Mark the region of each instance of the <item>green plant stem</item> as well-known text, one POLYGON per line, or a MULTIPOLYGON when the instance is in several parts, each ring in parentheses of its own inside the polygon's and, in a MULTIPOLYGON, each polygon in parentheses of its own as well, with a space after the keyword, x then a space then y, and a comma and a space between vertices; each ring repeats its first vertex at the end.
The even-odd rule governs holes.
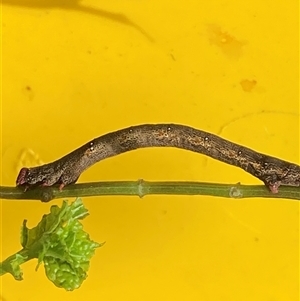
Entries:
POLYGON ((200 195, 221 197, 230 198, 252 198, 256 197, 265 198, 276 198, 296 200, 300 200, 300 187, 280 186, 278 194, 273 194, 263 185, 220 184, 216 183, 186 182, 154 182, 139 180, 137 181, 117 181, 107 182, 83 183, 66 186, 60 191, 58 186, 46 187, 38 187, 24 192, 21 188, 15 187, 0 187, 0 198, 14 200, 40 200, 43 202, 48 202, 54 199, 72 197, 81 197, 106 195, 135 195, 141 197, 148 195, 200 195))
MULTIPOLYGON (((7 273, 11 273, 12 275, 12 266, 13 262, 18 262, 18 265, 20 265, 28 261, 33 258, 30 256, 29 255, 29 251, 25 249, 23 249, 5 259, 4 261, 0 263, 0 276, 1 276, 7 273)), ((22 273, 14 277, 17 280, 22 280, 22 273)))

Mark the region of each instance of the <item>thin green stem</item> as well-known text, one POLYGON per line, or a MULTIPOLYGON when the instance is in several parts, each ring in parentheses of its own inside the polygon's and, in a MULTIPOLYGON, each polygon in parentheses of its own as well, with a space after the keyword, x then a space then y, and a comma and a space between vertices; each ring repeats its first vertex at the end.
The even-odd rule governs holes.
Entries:
POLYGON ((43 202, 48 202, 54 199, 72 197, 77 197, 117 195, 135 195, 141 197, 148 195, 200 195, 221 197, 230 198, 275 198, 296 200, 300 200, 300 187, 281 186, 277 194, 272 193, 263 185, 220 184, 216 183, 186 182, 154 182, 139 180, 137 181, 117 181, 107 182, 85 183, 70 185, 64 188, 61 192, 57 186, 49 187, 38 187, 25 192, 21 189, 16 187, 0 187, 0 198, 14 200, 40 200, 43 202))
POLYGON ((21 270, 17 268, 17 267, 33 258, 29 256, 29 254, 28 250, 24 249, 21 250, 5 259, 4 261, 0 263, 0 276, 5 275, 3 274, 9 273, 13 275, 16 280, 22 280, 22 274, 21 270), (18 273, 15 273, 14 269, 18 269, 18 273))

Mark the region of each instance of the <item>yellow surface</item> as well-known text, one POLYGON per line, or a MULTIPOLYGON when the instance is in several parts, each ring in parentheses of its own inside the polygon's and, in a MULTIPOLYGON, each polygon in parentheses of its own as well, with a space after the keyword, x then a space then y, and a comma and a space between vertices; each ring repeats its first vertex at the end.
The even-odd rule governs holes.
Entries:
MULTIPOLYGON (((93 138, 114 130, 140 123, 177 122, 206 130, 255 149, 299 164, 299 134, 298 1, 200 1, 98 1, 2 0, 2 40, 1 185, 14 185, 19 167, 36 165, 54 160, 93 138)), ((80 289, 70 293, 57 288, 47 280, 42 267, 35 273, 36 261, 23 265, 24 281, 16 282, 9 274, 1 278, 2 301, 53 300, 189 300, 222 301, 299 300, 299 204, 293 201, 266 199, 232 200, 211 197, 147 196, 141 200, 136 197, 109 197, 85 198, 84 203, 91 213, 84 223, 93 240, 106 243, 93 258, 88 278, 80 289)), ((171 149, 147 149, 125 154, 99 163, 83 174, 79 182, 103 180, 191 180, 232 183, 256 184, 260 182, 243 171, 197 154, 171 149)), ((9 201, 1 200, 1 242, 3 259, 19 249, 19 230, 23 219, 28 219, 31 228, 52 205, 28 201, 9 201)), ((60 199, 52 204, 62 204, 60 199)))

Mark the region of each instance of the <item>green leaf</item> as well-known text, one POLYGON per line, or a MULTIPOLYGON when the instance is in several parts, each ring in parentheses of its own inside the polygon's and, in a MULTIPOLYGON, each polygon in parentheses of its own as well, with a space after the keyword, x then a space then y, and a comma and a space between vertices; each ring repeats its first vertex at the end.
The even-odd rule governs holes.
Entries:
POLYGON ((50 213, 44 216, 37 226, 31 229, 27 228, 27 221, 24 219, 21 235, 21 244, 23 249, 16 254, 7 261, 9 258, 1 264, 2 274, 9 272, 18 280, 22 280, 22 273, 19 265, 33 258, 37 258, 38 262, 37 269, 43 261, 47 277, 57 286, 69 290, 73 290, 80 287, 83 281, 86 279, 90 261, 95 251, 95 249, 103 245, 95 242, 90 239, 88 234, 83 229, 83 227, 79 220, 84 218, 88 215, 88 211, 83 205, 82 201, 79 198, 69 205, 64 200, 61 208, 55 205, 51 207, 50 213))

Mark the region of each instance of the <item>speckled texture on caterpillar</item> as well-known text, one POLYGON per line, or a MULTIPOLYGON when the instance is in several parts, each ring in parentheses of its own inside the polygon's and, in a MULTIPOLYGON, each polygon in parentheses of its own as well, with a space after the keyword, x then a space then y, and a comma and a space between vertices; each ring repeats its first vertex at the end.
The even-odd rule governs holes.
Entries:
POLYGON ((280 185, 300 187, 300 166, 280 159, 263 154, 221 138, 213 134, 207 132, 183 125, 175 124, 143 124, 119 130, 99 137, 89 142, 58 160, 51 163, 36 167, 28 168, 22 168, 17 178, 16 182, 17 186, 21 186, 27 189, 38 185, 49 186, 56 184, 60 184, 60 189, 69 184, 75 183, 83 171, 99 161, 125 152, 141 148, 152 147, 172 147, 184 149, 203 154, 226 163, 239 167, 263 181, 272 193, 277 193, 280 185))

